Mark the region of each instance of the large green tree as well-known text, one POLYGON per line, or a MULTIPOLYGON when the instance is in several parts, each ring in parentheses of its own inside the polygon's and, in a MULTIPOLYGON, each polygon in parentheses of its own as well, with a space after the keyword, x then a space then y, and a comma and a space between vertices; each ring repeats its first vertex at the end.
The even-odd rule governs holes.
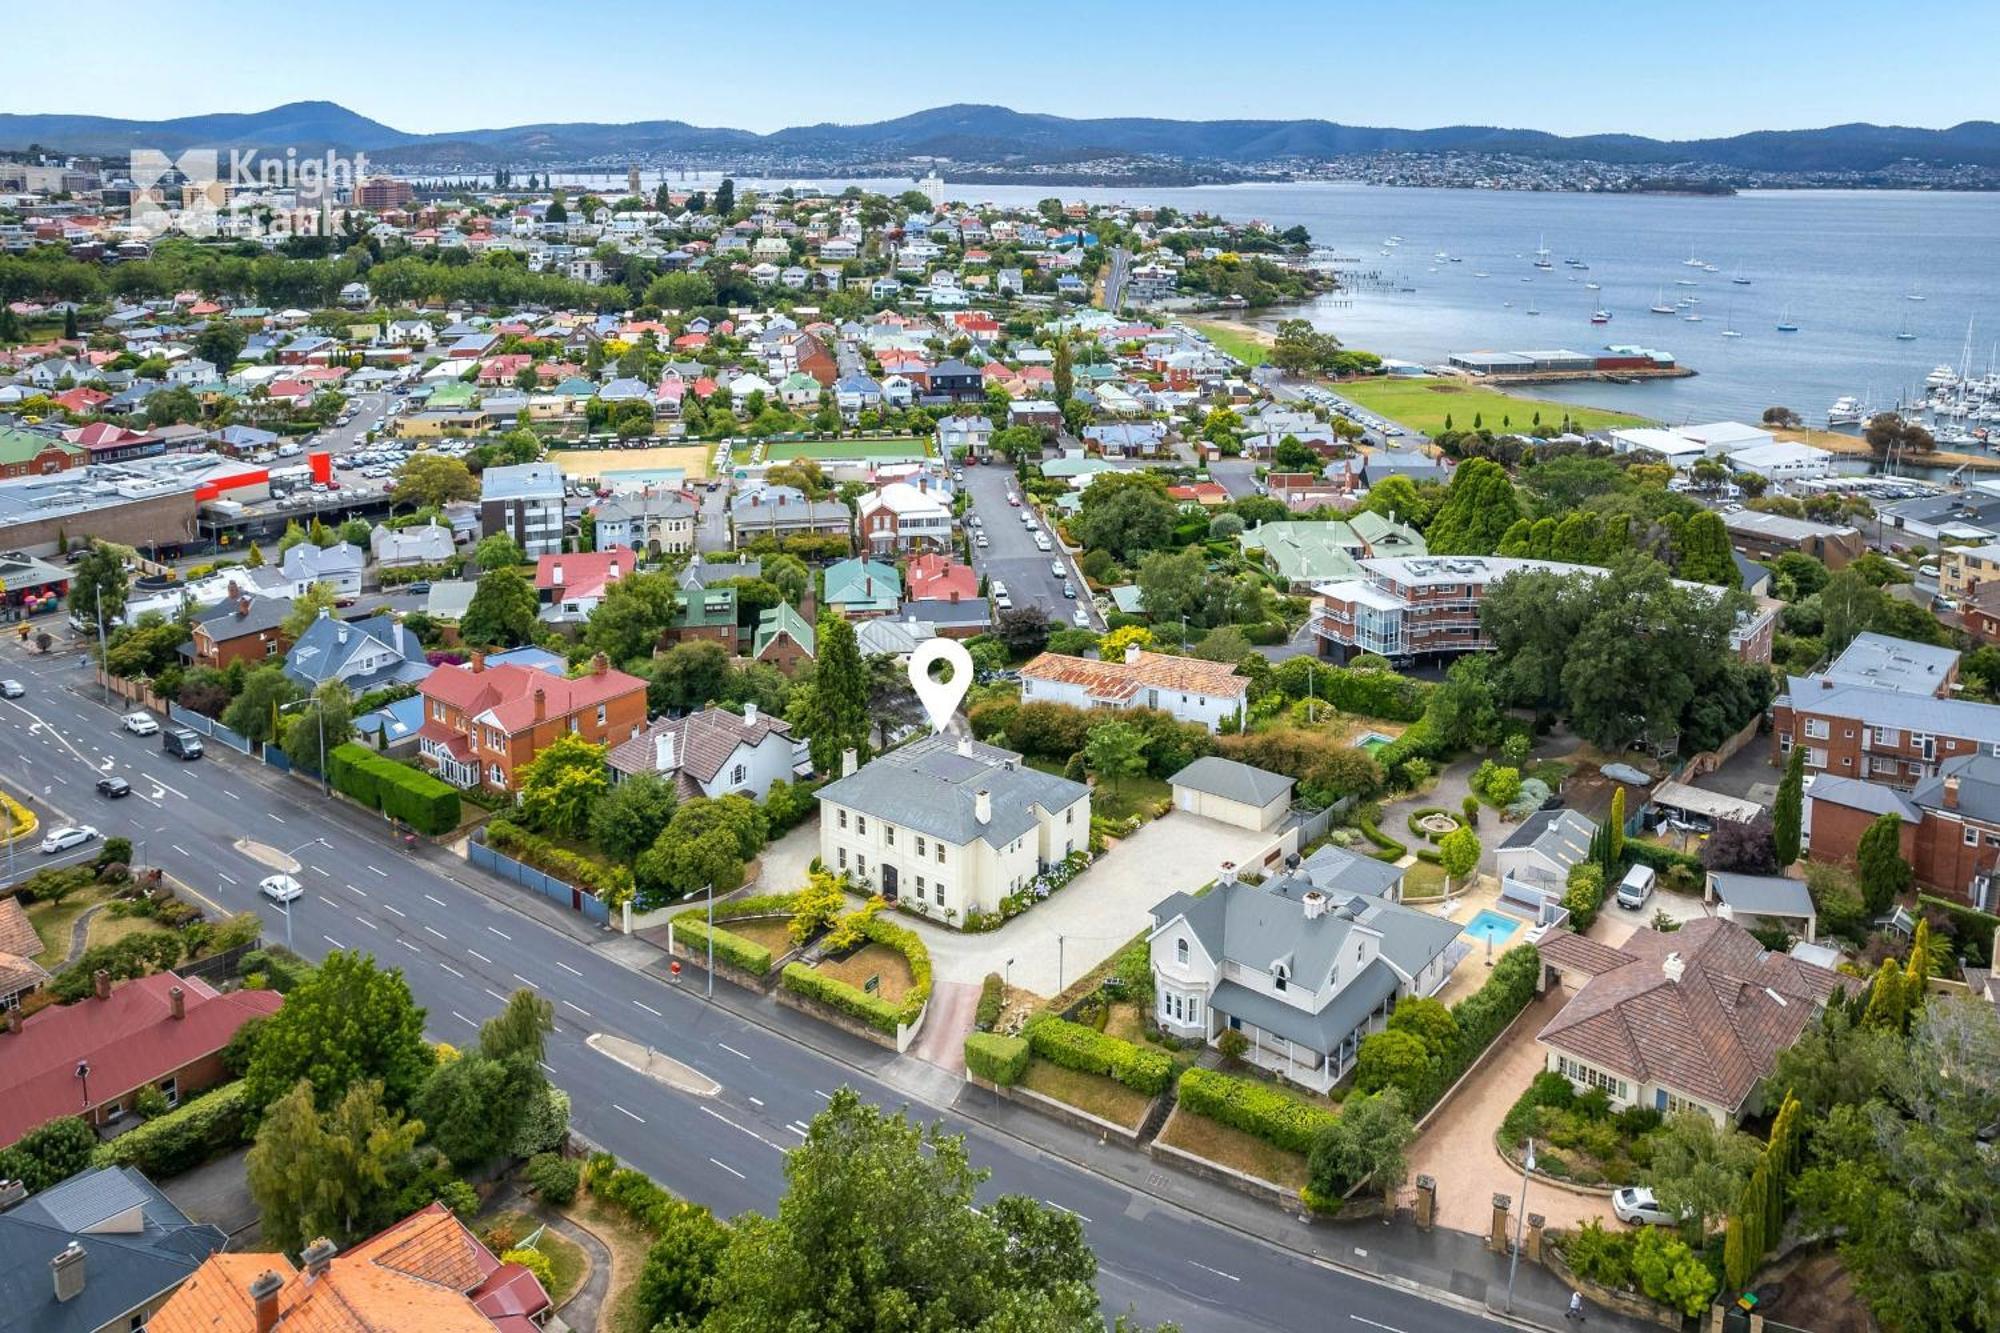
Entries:
POLYGON ((1366 1180, 1382 1195, 1393 1194, 1402 1184, 1408 1172, 1406 1151, 1415 1131, 1401 1094, 1392 1088, 1373 1095, 1360 1095, 1348 1099, 1337 1118, 1317 1135, 1308 1158, 1309 1188, 1317 1201, 1335 1202, 1366 1180))
POLYGON ((245 675, 240 690, 221 715, 224 725, 256 742, 265 742, 276 738, 281 717, 277 709, 304 696, 301 688, 286 675, 281 666, 274 663, 256 668, 245 675))
POLYGON ((1425 533, 1428 546, 1432 554, 1492 554, 1520 515, 1519 500, 1503 466, 1489 459, 1474 458, 1457 465, 1444 502, 1425 533))
POLYGON ((1778 865, 1782 868, 1797 862, 1801 849, 1803 806, 1805 745, 1794 745, 1778 788, 1773 816, 1773 842, 1778 865))
POLYGON ((413 503, 421 507, 436 508, 448 502, 475 499, 480 493, 480 485, 463 461, 432 452, 421 452, 410 456, 397 470, 395 498, 398 503, 413 503))
POLYGON ((812 678, 795 693, 789 720, 808 741, 814 769, 823 774, 837 772, 843 751, 850 748, 865 757, 869 728, 867 667, 861 657, 853 624, 840 616, 830 613, 822 616, 816 633, 816 660, 812 678))
POLYGON ((531 638, 535 627, 539 604, 533 586, 513 567, 503 567, 485 573, 479 578, 474 594, 460 623, 461 640, 471 646, 508 648, 521 645, 531 638))
POLYGON ((266 1107, 303 1079, 310 1084, 318 1107, 331 1108, 351 1085, 367 1080, 379 1081, 385 1101, 392 1107, 406 1107, 433 1065, 433 1050, 423 1037, 425 1011, 414 1003, 401 970, 380 968, 372 957, 338 949, 287 995, 284 1005, 261 1026, 245 1074, 245 1093, 252 1106, 266 1107))
POLYGON ((309 703, 293 709, 282 717, 282 747, 288 760, 296 767, 315 774, 325 773, 326 756, 353 737, 353 702, 347 687, 336 679, 322 683, 314 692, 309 703))
POLYGON ((1087 546, 1102 549, 1128 564, 1144 552, 1168 544, 1179 513, 1167 494, 1164 480, 1149 472, 1113 472, 1098 474, 1083 492, 1081 504, 1070 528, 1087 546))
POLYGON ((610 788, 605 745, 589 741, 579 734, 568 732, 546 746, 520 771, 519 801, 523 816, 535 827, 560 838, 577 838, 588 828, 594 808, 610 788))
POLYGON ((1764 1147, 1759 1140, 1732 1127, 1720 1128, 1705 1112, 1683 1111, 1668 1117, 1660 1129, 1647 1136, 1653 1158, 1641 1177, 1669 1213, 1684 1216, 1688 1242, 1698 1247, 1711 1225, 1735 1207, 1764 1147))
POLYGON ((646 772, 625 777, 597 802, 590 818, 590 836, 600 850, 617 861, 628 864, 654 844, 676 810, 677 798, 673 780, 658 773, 646 772))
POLYGON ((343 1248, 437 1198, 454 1179, 438 1151, 421 1144, 425 1126, 383 1103, 378 1082, 358 1081, 335 1098, 329 1110, 318 1109, 312 1083, 302 1078, 268 1108, 244 1164, 249 1187, 260 1209, 264 1240, 294 1254, 321 1235, 343 1248))
POLYGON ((84 624, 91 624, 99 620, 107 633, 116 627, 126 604, 130 584, 122 549, 105 542, 95 542, 71 569, 68 599, 72 613, 84 624))
POLYGON ((1705 509, 1688 517, 1682 527, 1679 547, 1677 572, 1682 579, 1735 589, 1740 584, 1728 533, 1719 514, 1705 509))
POLYGON ((1086 766, 1102 781, 1109 781, 1112 790, 1116 792, 1121 779, 1142 773, 1146 767, 1145 753, 1149 739, 1133 725, 1122 722, 1107 722, 1095 726, 1090 732, 1084 748, 1086 766))
POLYGON ((1901 852, 1902 816, 1891 810, 1872 821, 1863 832, 1856 845, 1856 859, 1863 898, 1870 913, 1879 916, 1891 910, 1897 897, 1908 890, 1913 880, 1912 868, 1901 852))
POLYGON ((1205 556, 1199 547, 1190 547, 1177 552, 1156 551, 1145 554, 1139 561, 1135 581, 1141 593, 1146 613, 1164 630, 1177 628, 1177 622, 1184 615, 1199 622, 1208 599, 1210 577, 1205 556))
POLYGON ((680 610, 680 597, 672 574, 661 570, 625 577, 612 585, 592 613, 585 634, 586 641, 613 661, 622 663, 651 653, 680 610))

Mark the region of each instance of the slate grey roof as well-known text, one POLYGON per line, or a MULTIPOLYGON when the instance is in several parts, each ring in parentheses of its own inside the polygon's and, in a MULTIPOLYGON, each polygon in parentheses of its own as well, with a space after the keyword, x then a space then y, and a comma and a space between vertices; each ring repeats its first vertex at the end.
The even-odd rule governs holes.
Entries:
POLYGON ((1400 982, 1395 970, 1378 957, 1316 1014, 1233 981, 1221 981, 1209 998, 1210 1008, 1325 1055, 1330 1053, 1396 991, 1400 982))
POLYGON ((1974 740, 1982 744, 2000 744, 2000 707, 1963 700, 1929 698, 1880 687, 1835 684, 1824 687, 1818 679, 1793 677, 1788 680, 1787 700, 1795 711, 1852 719, 1869 726, 1974 740))
POLYGON ((1907 823, 1915 824, 1921 822, 1921 813, 1911 800, 1891 788, 1863 780, 1823 774, 1809 777, 1807 795, 1812 800, 1861 810, 1877 815, 1894 811, 1907 823))
POLYGON ((427 677, 431 670, 417 637, 392 616, 379 615, 352 622, 340 621, 324 614, 314 621, 285 657, 285 675, 310 688, 330 679, 340 679, 355 695, 393 684, 414 684, 427 677), (393 664, 363 673, 351 668, 353 658, 364 651, 382 647, 394 650, 399 658, 393 664))
POLYGON ((691 590, 741 577, 754 579, 761 576, 762 561, 755 558, 732 562, 710 561, 699 552, 695 552, 677 577, 677 586, 684 590, 691 590))
POLYGON ((1168 782, 1175 787, 1186 787, 1199 792, 1260 808, 1274 800, 1289 794, 1294 784, 1294 779, 1249 765, 1217 756, 1205 756, 1197 759, 1171 776, 1168 782))
POLYGON ((1506 849, 1532 849, 1565 869, 1583 860, 1596 829, 1592 821, 1574 810, 1566 808, 1537 812, 1517 826, 1500 846, 1506 849))
POLYGON ((226 601, 195 615, 194 623, 207 629, 213 640, 222 641, 279 628, 292 609, 291 599, 246 594, 242 599, 226 601), (248 611, 242 609, 241 601, 248 601, 248 611))
POLYGON ((1814 915, 1814 908, 1809 891, 1803 881, 1780 876, 1753 875, 1723 872, 1710 872, 1709 879, 1721 901, 1737 911, 1756 915, 1781 916, 1803 918, 1814 915))
POLYGON ((1388 897, 1405 876, 1405 870, 1387 862, 1361 855, 1329 843, 1305 859, 1293 872, 1294 876, 1309 880, 1315 887, 1331 892, 1337 886, 1340 892, 1364 894, 1373 897, 1388 897))
POLYGON ((1088 794, 1087 786, 1026 766, 1017 753, 972 741, 960 742, 948 734, 935 734, 886 753, 849 775, 818 789, 818 798, 962 847, 978 838, 997 848, 1036 830, 1035 806, 1050 812, 1065 809, 1088 794), (982 826, 975 816, 975 794, 982 789, 990 793, 991 819, 982 826))
POLYGON ((84 1173, 38 1193, 0 1216, 0 1326, 44 1333, 91 1333, 103 1327, 125 1327, 125 1315, 187 1279, 207 1256, 223 1248, 227 1238, 218 1227, 193 1222, 134 1168, 107 1167, 84 1173), (56 1302, 49 1262, 74 1239, 85 1250, 85 1282, 82 1292, 68 1302, 56 1302), (140 1221, 137 1230, 113 1229, 104 1225, 133 1212, 140 1221))
POLYGON ((1991 823, 2000 823, 2000 759, 1988 754, 1957 756, 1944 762, 1936 774, 1920 782, 1910 794, 1909 802, 1920 809, 1940 809, 1946 806, 1945 781, 1948 776, 1958 779, 1959 787, 1954 809, 1972 818, 1991 823))

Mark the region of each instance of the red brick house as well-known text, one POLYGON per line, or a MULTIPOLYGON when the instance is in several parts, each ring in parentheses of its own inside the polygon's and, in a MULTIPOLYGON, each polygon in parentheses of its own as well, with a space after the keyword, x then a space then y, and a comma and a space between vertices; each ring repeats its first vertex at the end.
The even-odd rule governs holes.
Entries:
POLYGON ((907 594, 910 600, 970 600, 978 595, 978 576, 971 567, 942 554, 925 554, 910 558, 906 570, 907 594))
POLYGON ((234 662, 243 661, 253 666, 284 656, 291 644, 282 627, 292 608, 290 598, 254 597, 231 586, 232 596, 219 605, 201 613, 193 623, 188 651, 195 665, 225 669, 234 662))
POLYGON ((1958 699, 1936 698, 1878 686, 1845 684, 1830 674, 1808 678, 1792 677, 1787 690, 1772 706, 1774 762, 1785 763, 1794 745, 1806 746, 1806 772, 1870 781, 1907 791, 1938 772, 1940 765, 1963 756, 2000 753, 2000 707, 1958 699))
POLYGON ((424 721, 418 733, 419 751, 443 779, 462 787, 480 786, 499 791, 517 791, 520 771, 560 735, 577 734, 592 742, 615 746, 638 732, 646 722, 646 681, 611 668, 602 653, 594 658, 589 672, 574 679, 511 663, 488 668, 484 652, 474 652, 468 666, 435 669, 418 687, 424 702, 424 721))
POLYGON ((204 981, 165 972, 112 985, 108 972, 98 971, 94 995, 72 1004, 46 1008, 21 1021, 12 1010, 0 1035, 0 1146, 9 1145, 47 1121, 78 1114, 97 1128, 125 1119, 140 1088, 157 1087, 172 1105, 227 1078, 221 1055, 240 1027, 251 1019, 277 1012, 283 997, 267 989, 218 993, 204 981))
POLYGON ((2000 905, 1996 866, 2000 866, 2000 758, 1986 752, 1951 759, 1906 795, 1880 783, 1822 776, 1809 781, 1806 796, 1806 844, 1811 859, 1836 863, 1854 862, 1862 834, 1882 815, 1894 813, 1901 823, 1901 850, 1918 882, 1987 912, 2000 905))

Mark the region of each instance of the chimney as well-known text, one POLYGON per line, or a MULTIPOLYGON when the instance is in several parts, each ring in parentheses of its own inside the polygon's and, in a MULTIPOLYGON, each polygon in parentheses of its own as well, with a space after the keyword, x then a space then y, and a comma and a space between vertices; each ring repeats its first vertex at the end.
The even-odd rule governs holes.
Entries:
POLYGON ((86 1277, 86 1253, 78 1241, 72 1240, 50 1262, 53 1277, 55 1298, 60 1303, 66 1303, 83 1293, 86 1277))
POLYGON ((1302 894, 1301 900, 1306 920, 1315 920, 1324 915, 1328 905, 1327 894, 1315 889, 1302 894))
POLYGON ((971 736, 960 736, 957 743, 957 751, 961 756, 970 757, 974 756, 973 742, 971 736))
POLYGON ((486 663, 486 652, 482 649, 474 649, 470 655, 470 671, 476 674, 484 671, 486 663))
POLYGON ((308 1281, 323 1277, 329 1269, 331 1261, 337 1251, 331 1240, 323 1236, 312 1241, 304 1250, 301 1255, 302 1264, 308 1281))
POLYGON ((253 1303, 255 1333, 269 1333, 279 1322, 279 1297, 284 1285, 283 1281, 275 1271, 266 1270, 253 1280, 248 1289, 253 1303))
POLYGON ((665 731, 655 736, 655 751, 656 769, 661 772, 673 772, 677 768, 676 759, 676 735, 670 731, 665 731))
POLYGON ((546 691, 538 686, 533 692, 532 696, 534 708, 534 720, 539 722, 544 720, 546 711, 546 691))
POLYGON ((1217 878, 1218 885, 1233 885, 1236 881, 1237 864, 1232 861, 1225 861, 1219 866, 1217 878))
POLYGON ((992 814, 990 792, 985 789, 980 789, 974 792, 975 799, 974 812, 976 821, 982 825, 989 824, 992 814))
POLYGON ((1131 644, 1125 649, 1125 665, 1136 665, 1141 650, 1137 644, 1131 644))
POLYGON ((755 703, 744 703, 743 708, 743 720, 746 727, 754 726, 757 722, 759 714, 758 707, 755 703))
POLYGON ((620 568, 618 560, 614 557, 608 564, 606 579, 607 583, 617 581, 620 576, 620 568))
POLYGON ((100 968, 93 973, 93 986, 95 998, 99 1000, 109 1000, 112 990, 111 976, 107 970, 100 968))
POLYGON ((168 995, 171 1019, 180 1020, 185 1019, 185 996, 183 988, 177 985, 169 988, 168 995))
POLYGON ((1946 774, 1943 780, 1943 795, 1945 809, 1957 809, 1959 802, 1960 779, 1957 774, 1946 774))
POLYGON ((236 613, 239 618, 247 618, 251 609, 251 598, 247 595, 238 596, 236 613))
POLYGON ((28 1196, 24 1182, 17 1180, 8 1180, 0 1179, 0 1213, 21 1202, 28 1196))
POLYGON ((1683 978, 1685 965, 1681 956, 1677 951, 1668 953, 1662 963, 1662 971, 1668 981, 1677 983, 1683 978))
POLYGON ((349 629, 346 623, 342 622, 338 627, 336 633, 337 643, 343 645, 347 643, 349 635, 349 629))
POLYGON ((851 776, 857 771, 858 761, 857 751, 853 747, 844 748, 841 754, 841 773, 843 777, 851 776))
POLYGON ((609 669, 608 657, 604 653, 600 652, 593 655, 591 662, 591 674, 595 676, 603 676, 607 674, 609 669))

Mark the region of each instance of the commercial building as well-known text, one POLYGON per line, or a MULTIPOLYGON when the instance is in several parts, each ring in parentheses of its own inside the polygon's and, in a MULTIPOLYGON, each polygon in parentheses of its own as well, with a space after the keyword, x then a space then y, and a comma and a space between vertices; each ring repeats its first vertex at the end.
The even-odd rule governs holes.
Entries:
POLYGON ((1813 557, 1836 571, 1864 554, 1868 545, 1861 531, 1851 526, 1826 524, 1743 508, 1723 517, 1733 547, 1756 561, 1766 561, 1793 551, 1813 557))

